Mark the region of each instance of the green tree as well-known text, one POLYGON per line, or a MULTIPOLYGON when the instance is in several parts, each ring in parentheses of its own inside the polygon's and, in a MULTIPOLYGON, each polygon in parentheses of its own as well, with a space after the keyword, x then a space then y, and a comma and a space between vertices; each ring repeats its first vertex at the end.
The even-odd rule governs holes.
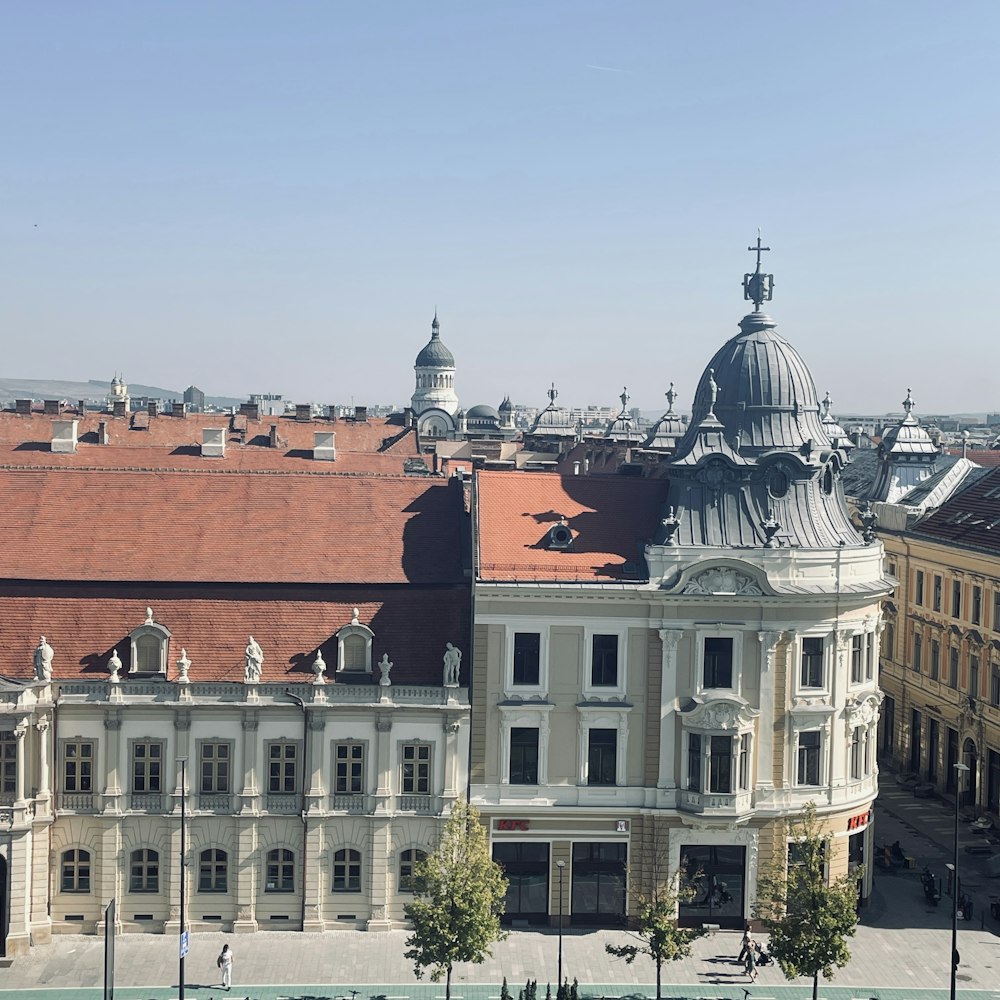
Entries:
POLYGON ((860 868, 831 881, 827 880, 826 867, 832 840, 822 829, 814 803, 809 803, 803 815, 786 823, 789 842, 787 859, 780 851, 759 876, 755 914, 769 930, 769 950, 787 978, 810 976, 813 981, 813 999, 817 1000, 819 973, 826 979, 833 978, 835 967, 845 966, 851 957, 846 940, 854 935, 857 923, 858 880, 864 875, 860 868))
POLYGON ((413 866, 414 901, 404 907, 404 913, 412 925, 412 932, 406 941, 405 957, 413 960, 418 980, 429 967, 431 981, 446 980, 445 995, 449 1000, 452 969, 456 962, 481 963, 491 955, 490 945, 506 936, 500 925, 508 883, 501 868, 490 857, 487 833, 475 808, 462 799, 454 804, 435 851, 413 866))
MULTIPOLYGON (((656 847, 645 855, 647 874, 651 888, 648 894, 636 890, 633 923, 629 935, 640 943, 619 945, 605 944, 607 953, 622 958, 630 965, 640 954, 653 959, 656 970, 656 1000, 661 1000, 662 969, 666 962, 677 960, 690 955, 692 942, 706 933, 702 927, 684 928, 677 926, 678 905, 693 898, 696 891, 694 880, 683 868, 670 872, 664 848, 656 847)), ((632 884, 637 884, 641 881, 633 872, 632 884)))

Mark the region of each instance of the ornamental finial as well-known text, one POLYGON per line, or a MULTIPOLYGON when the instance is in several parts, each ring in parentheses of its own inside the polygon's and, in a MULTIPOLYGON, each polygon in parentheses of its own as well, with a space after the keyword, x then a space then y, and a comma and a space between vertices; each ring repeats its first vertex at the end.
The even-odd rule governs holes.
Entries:
POLYGON ((912 398, 912 389, 908 387, 906 397, 902 403, 904 409, 908 418, 915 404, 912 398))
POLYGON ((758 229, 756 246, 750 245, 747 251, 756 252, 756 269, 754 273, 744 275, 744 299, 753 301, 755 311, 759 311, 762 302, 771 300, 773 295, 773 275, 761 273, 761 252, 770 251, 770 247, 762 246, 760 229, 758 229))
POLYGON ((668 402, 668 414, 673 414, 674 403, 678 395, 678 394, 675 390, 673 381, 671 382, 667 391, 665 394, 668 402))
POLYGON ((554 405, 555 401, 558 396, 558 392, 555 387, 554 382, 553 381, 549 390, 547 390, 547 395, 550 401, 550 405, 554 405))

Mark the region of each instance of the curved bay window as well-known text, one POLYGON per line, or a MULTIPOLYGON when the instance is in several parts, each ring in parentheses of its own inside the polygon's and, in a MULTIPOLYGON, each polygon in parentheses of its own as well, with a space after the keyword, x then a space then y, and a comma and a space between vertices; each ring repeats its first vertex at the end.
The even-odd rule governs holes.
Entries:
POLYGON ((684 720, 683 761, 683 785, 680 796, 680 807, 689 811, 706 813, 719 812, 726 813, 745 812, 750 808, 753 783, 753 720, 757 711, 737 701, 717 700, 704 703, 691 711, 684 720))
POLYGON ((626 916, 627 859, 627 844, 618 842, 573 843, 572 872, 572 901, 571 916, 574 924, 617 926, 623 924, 626 916))

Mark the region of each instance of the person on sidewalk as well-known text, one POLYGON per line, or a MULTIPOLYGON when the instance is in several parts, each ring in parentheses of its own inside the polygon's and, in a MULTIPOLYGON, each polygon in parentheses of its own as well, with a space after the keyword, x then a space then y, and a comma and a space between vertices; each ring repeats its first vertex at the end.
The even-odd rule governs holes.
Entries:
POLYGON ((745 963, 747 953, 753 949, 754 944, 752 936, 750 923, 746 922, 743 936, 741 942, 741 949, 737 961, 741 964, 745 963))
POLYGON ((218 966, 222 971, 222 985, 225 990, 230 990, 231 986, 232 971, 234 959, 234 955, 228 944, 224 944, 222 951, 219 956, 217 962, 218 966))
POLYGON ((746 950, 745 965, 745 970, 747 975, 751 981, 755 981, 757 973, 756 965, 757 959, 756 949, 752 945, 746 950))

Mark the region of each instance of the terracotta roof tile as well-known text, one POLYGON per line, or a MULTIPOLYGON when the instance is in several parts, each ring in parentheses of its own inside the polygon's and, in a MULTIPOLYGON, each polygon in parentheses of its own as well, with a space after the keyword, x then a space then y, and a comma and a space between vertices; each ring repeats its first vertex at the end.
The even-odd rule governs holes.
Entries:
MULTIPOLYGON (((370 587, 338 588, 332 596, 328 588, 188 587, 182 593, 161 584, 133 587, 95 584, 82 589, 78 586, 0 584, 0 675, 27 679, 33 675, 32 652, 42 634, 54 649, 53 674, 56 679, 105 677, 112 650, 116 649, 126 671, 130 662, 129 633, 144 622, 146 605, 153 607, 155 620, 171 632, 168 677, 174 680, 182 647, 191 661, 191 681, 243 681, 244 647, 252 634, 266 654, 261 678, 264 683, 311 681, 316 649, 322 648, 328 678, 335 678, 337 661, 336 632, 351 621, 353 607, 359 608, 359 621, 373 629, 372 665, 386 653, 394 665, 391 675, 394 684, 442 684, 445 642, 452 642, 466 654, 461 681, 468 666, 471 605, 469 587, 370 587)), ((358 683, 358 675, 340 676, 342 683, 358 683)), ((372 678, 361 678, 360 683, 377 683, 378 670, 372 678)))
POLYGON ((603 581, 640 577, 646 572, 642 564, 643 544, 652 537, 661 517, 667 489, 666 481, 623 477, 564 476, 545 473, 481 472, 476 477, 476 501, 479 530, 479 579, 486 581, 516 580, 603 581), (574 537, 568 550, 555 550, 548 547, 548 530, 564 518, 574 537))
POLYGON ((44 468, 0 468, 0 494, 5 498, 0 517, 0 578, 30 580, 316 583, 453 583, 465 580, 462 563, 463 533, 469 530, 460 486, 436 478, 320 476, 253 472, 191 472, 80 470, 44 468))

